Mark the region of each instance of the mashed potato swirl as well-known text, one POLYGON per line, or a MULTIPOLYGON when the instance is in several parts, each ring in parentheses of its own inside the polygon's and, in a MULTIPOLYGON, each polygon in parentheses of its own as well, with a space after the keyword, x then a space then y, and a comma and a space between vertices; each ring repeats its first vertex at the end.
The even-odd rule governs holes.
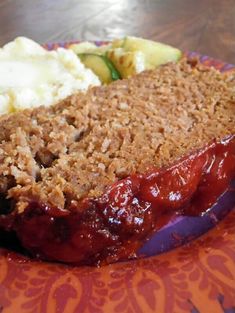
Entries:
POLYGON ((78 91, 86 91, 90 86, 101 85, 98 77, 90 70, 85 67, 73 51, 62 48, 52 51, 48 51, 34 41, 24 37, 18 37, 13 41, 5 45, 0 51, 0 114, 8 113, 29 108, 33 108, 42 105, 49 106, 57 102, 78 91))

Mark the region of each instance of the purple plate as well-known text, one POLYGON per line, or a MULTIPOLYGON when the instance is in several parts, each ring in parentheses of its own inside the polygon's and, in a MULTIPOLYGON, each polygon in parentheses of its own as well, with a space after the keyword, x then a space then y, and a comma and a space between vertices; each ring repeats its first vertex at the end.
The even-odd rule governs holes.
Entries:
POLYGON ((183 244, 185 244, 192 240, 197 238, 206 232, 213 227, 235 207, 235 182, 234 180, 229 189, 220 197, 215 205, 209 209, 203 215, 195 217, 189 216, 179 216, 170 222, 155 233, 149 239, 138 252, 139 255, 144 256, 151 256, 159 254, 170 250, 183 244))

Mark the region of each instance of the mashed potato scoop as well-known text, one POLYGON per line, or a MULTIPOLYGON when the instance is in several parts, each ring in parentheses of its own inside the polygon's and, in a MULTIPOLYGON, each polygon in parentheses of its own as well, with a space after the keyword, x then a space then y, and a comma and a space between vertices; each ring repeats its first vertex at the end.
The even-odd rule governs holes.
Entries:
POLYGON ((86 91, 89 86, 100 85, 100 80, 91 70, 86 68, 72 50, 60 48, 54 51, 48 51, 34 41, 24 37, 18 37, 13 41, 5 45, 0 51, 0 114, 12 112, 28 108, 38 107, 39 105, 49 106, 57 102, 78 91, 86 91))

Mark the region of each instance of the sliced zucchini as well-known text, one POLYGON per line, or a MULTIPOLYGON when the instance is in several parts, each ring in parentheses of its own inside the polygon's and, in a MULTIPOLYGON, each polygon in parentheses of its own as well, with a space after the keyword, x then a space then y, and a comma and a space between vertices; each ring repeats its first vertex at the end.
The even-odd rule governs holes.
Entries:
POLYGON ((111 44, 112 48, 123 48, 126 37, 125 38, 119 39, 117 39, 113 40, 111 44))
POLYGON ((87 42, 71 45, 70 47, 80 58, 83 63, 97 74, 102 82, 107 84, 114 80, 122 78, 127 78, 146 69, 152 69, 162 64, 172 61, 178 61, 182 55, 181 51, 171 46, 145 39, 131 36, 128 36, 124 38, 115 40, 109 44, 98 47, 93 43, 87 42))
POLYGON ((124 48, 114 48, 116 49, 111 49, 106 52, 107 57, 111 60, 114 65, 121 75, 122 78, 127 78, 138 73, 139 73, 145 69, 145 58, 144 54, 140 51, 126 51, 122 49, 124 48))
POLYGON ((69 45, 69 49, 73 50, 76 54, 90 53, 94 54, 98 54, 102 55, 106 53, 107 50, 111 48, 111 44, 107 44, 99 46, 99 47, 93 43, 89 42, 81 42, 83 43, 73 44, 70 47, 69 45))
POLYGON ((112 82, 113 81, 120 79, 120 75, 113 64, 112 63, 106 56, 90 53, 80 53, 82 54, 78 54, 78 56, 83 64, 88 68, 90 68, 100 79, 102 83, 108 84, 112 82))
POLYGON ((81 42, 83 43, 74 44, 70 45, 69 48, 69 49, 73 50, 76 54, 86 53, 93 52, 96 48, 97 50, 97 46, 93 43, 87 42, 81 42))
POLYGON ((177 61, 181 58, 182 54, 180 50, 170 46, 157 42, 140 38, 129 36, 125 38, 123 42, 123 46, 124 50, 129 51, 140 51, 145 54, 146 65, 146 69, 151 69, 157 67, 158 65, 166 63, 172 61, 177 61))
POLYGON ((112 48, 112 44, 111 43, 109 44, 105 44, 98 47, 97 46, 95 52, 96 54, 100 54, 104 55, 108 50, 112 48))

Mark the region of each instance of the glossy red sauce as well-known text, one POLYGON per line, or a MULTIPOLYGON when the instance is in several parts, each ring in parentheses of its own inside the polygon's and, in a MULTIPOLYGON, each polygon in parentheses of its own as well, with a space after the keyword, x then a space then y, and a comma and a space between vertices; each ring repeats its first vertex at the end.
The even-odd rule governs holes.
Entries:
POLYGON ((203 149, 183 158, 171 167, 163 169, 153 169, 145 174, 135 174, 116 182, 108 188, 100 198, 94 199, 85 199, 78 203, 73 201, 63 210, 32 201, 23 213, 14 217, 11 227, 15 230, 23 245, 27 249, 34 255, 42 259, 59 261, 76 264, 91 264, 108 263, 123 259, 136 257, 136 252, 143 243, 154 231, 167 222, 170 216, 175 213, 187 215, 200 215, 213 205, 221 194, 227 189, 231 181, 235 176, 235 139, 233 135, 220 142, 214 142, 203 149))

